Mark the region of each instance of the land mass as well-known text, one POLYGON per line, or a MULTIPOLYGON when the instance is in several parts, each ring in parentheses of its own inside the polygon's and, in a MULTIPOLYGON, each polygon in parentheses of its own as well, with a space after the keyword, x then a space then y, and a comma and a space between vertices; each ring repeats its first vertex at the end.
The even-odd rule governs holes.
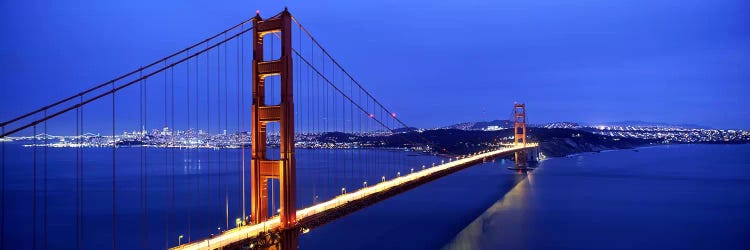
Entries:
MULTIPOLYGON (((413 147, 429 143, 431 152, 435 153, 453 155, 475 152, 489 147, 512 143, 513 138, 512 129, 505 129, 493 131, 450 129, 437 129, 418 132, 410 132, 390 135, 382 139, 385 147, 413 147)), ((629 149, 659 143, 655 140, 617 137, 601 135, 579 130, 566 129, 528 128, 528 141, 539 142, 541 153, 548 157, 559 157, 577 153, 619 149, 629 149)))
MULTIPOLYGON (((513 131, 511 121, 503 120, 484 122, 462 123, 442 128, 426 130, 408 127, 357 133, 331 132, 295 134, 295 146, 299 148, 394 148, 448 156, 465 154, 513 143, 513 131)), ((726 130, 664 127, 644 127, 613 125, 591 127, 569 122, 559 122, 541 125, 530 125, 527 129, 528 141, 540 143, 540 153, 547 157, 560 157, 578 153, 620 149, 630 149, 642 146, 661 144, 703 143, 716 143, 727 144, 750 143, 750 132, 741 130, 726 130)), ((23 141, 28 146, 71 147, 112 147, 113 144, 119 147, 141 147, 214 148, 231 148, 250 147, 250 132, 241 132, 212 134, 199 130, 176 131, 165 128, 160 130, 127 132, 114 136, 110 136, 88 133, 76 136, 56 136, 44 134, 34 136, 6 138, 10 141, 23 141)), ((277 133, 269 133, 266 144, 271 147, 278 146, 280 137, 277 133)))

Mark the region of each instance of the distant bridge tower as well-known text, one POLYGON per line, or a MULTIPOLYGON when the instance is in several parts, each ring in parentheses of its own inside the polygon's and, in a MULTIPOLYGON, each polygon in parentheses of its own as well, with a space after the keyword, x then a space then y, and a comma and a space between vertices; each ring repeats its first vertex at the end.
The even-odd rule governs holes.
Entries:
POLYGON ((513 112, 514 120, 514 143, 517 147, 521 142, 524 147, 526 144, 526 115, 525 104, 521 103, 514 103, 514 108, 513 112))
MULTIPOLYGON (((514 125, 514 146, 526 146, 527 139, 526 136, 526 121, 527 123, 525 104, 521 103, 514 103, 513 113, 514 125)), ((515 166, 510 169, 517 170, 526 170, 530 169, 528 165, 527 158, 527 154, 526 150, 515 151, 515 166)))
POLYGON ((260 223, 268 219, 268 200, 269 192, 267 185, 269 179, 278 179, 280 183, 279 187, 280 201, 280 223, 282 229, 291 228, 296 222, 296 187, 294 144, 294 116, 292 66, 291 14, 285 9, 280 15, 264 21, 258 13, 253 20, 253 44, 252 81, 252 151, 251 174, 251 218, 253 223, 260 223), (267 157, 266 138, 266 125, 272 122, 278 122, 280 126, 280 153, 279 160, 271 160, 267 157), (263 54, 263 36, 272 33, 280 33, 281 41, 281 57, 277 60, 265 61, 263 54), (281 102, 277 105, 266 105, 265 90, 265 78, 269 76, 279 76, 281 83, 281 102))

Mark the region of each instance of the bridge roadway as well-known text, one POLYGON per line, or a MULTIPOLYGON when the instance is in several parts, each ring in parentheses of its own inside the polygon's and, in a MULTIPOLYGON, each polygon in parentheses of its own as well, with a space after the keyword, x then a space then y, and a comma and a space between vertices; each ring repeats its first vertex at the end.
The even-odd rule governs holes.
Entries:
MULTIPOLYGON (((308 230, 312 227, 323 224, 327 221, 340 217, 364 207, 435 179, 482 162, 486 159, 502 156, 519 150, 537 147, 538 143, 528 143, 524 146, 520 145, 482 152, 462 157, 462 158, 424 169, 416 169, 411 173, 405 174, 399 177, 362 188, 353 192, 340 195, 332 199, 297 211, 297 223, 296 227, 308 230)), ((279 216, 274 216, 265 222, 257 224, 237 227, 214 237, 187 243, 170 249, 174 250, 215 249, 233 245, 238 242, 246 241, 263 235, 267 233, 279 230, 279 216)))

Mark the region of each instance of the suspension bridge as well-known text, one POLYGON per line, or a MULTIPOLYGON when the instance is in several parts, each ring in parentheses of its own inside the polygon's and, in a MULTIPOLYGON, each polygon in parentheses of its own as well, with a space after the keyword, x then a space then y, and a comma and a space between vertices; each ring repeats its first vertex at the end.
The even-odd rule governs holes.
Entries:
POLYGON ((524 104, 514 103, 512 141, 497 140, 472 152, 453 152, 408 125, 363 87, 293 15, 286 10, 265 19, 259 14, 189 47, 91 88, 1 123, 2 157, 2 213, 0 248, 63 249, 119 248, 124 249, 296 249, 299 234, 435 179, 497 157, 516 156, 515 170, 527 170, 527 151, 535 149, 539 144, 526 141, 526 110, 524 104))

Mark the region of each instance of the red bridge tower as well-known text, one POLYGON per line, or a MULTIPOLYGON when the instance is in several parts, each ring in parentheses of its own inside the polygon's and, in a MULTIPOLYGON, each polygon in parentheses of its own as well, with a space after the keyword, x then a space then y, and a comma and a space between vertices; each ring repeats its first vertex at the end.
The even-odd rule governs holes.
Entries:
POLYGON ((285 9, 280 15, 266 20, 262 19, 259 14, 253 19, 253 44, 252 81, 252 151, 251 174, 251 215, 252 223, 260 223, 268 219, 268 201, 269 191, 267 185, 269 179, 279 179, 280 209, 280 221, 282 229, 293 227, 296 222, 295 187, 296 180, 294 146, 294 116, 292 68, 291 14, 285 9), (266 125, 272 122, 278 122, 280 126, 280 153, 279 160, 271 160, 267 157, 266 136, 266 125), (280 33, 281 41, 281 57, 277 60, 265 61, 263 54, 263 36, 273 33, 280 33), (269 76, 280 76, 281 86, 281 102, 277 105, 267 105, 265 101, 265 78, 269 76))
MULTIPOLYGON (((525 104, 521 103, 514 103, 513 113, 514 125, 514 146, 526 146, 527 139, 526 136, 526 121, 527 123, 525 104)), ((527 158, 527 151, 525 150, 515 151, 515 166, 510 169, 517 170, 526 170, 530 169, 528 165, 527 158)))

